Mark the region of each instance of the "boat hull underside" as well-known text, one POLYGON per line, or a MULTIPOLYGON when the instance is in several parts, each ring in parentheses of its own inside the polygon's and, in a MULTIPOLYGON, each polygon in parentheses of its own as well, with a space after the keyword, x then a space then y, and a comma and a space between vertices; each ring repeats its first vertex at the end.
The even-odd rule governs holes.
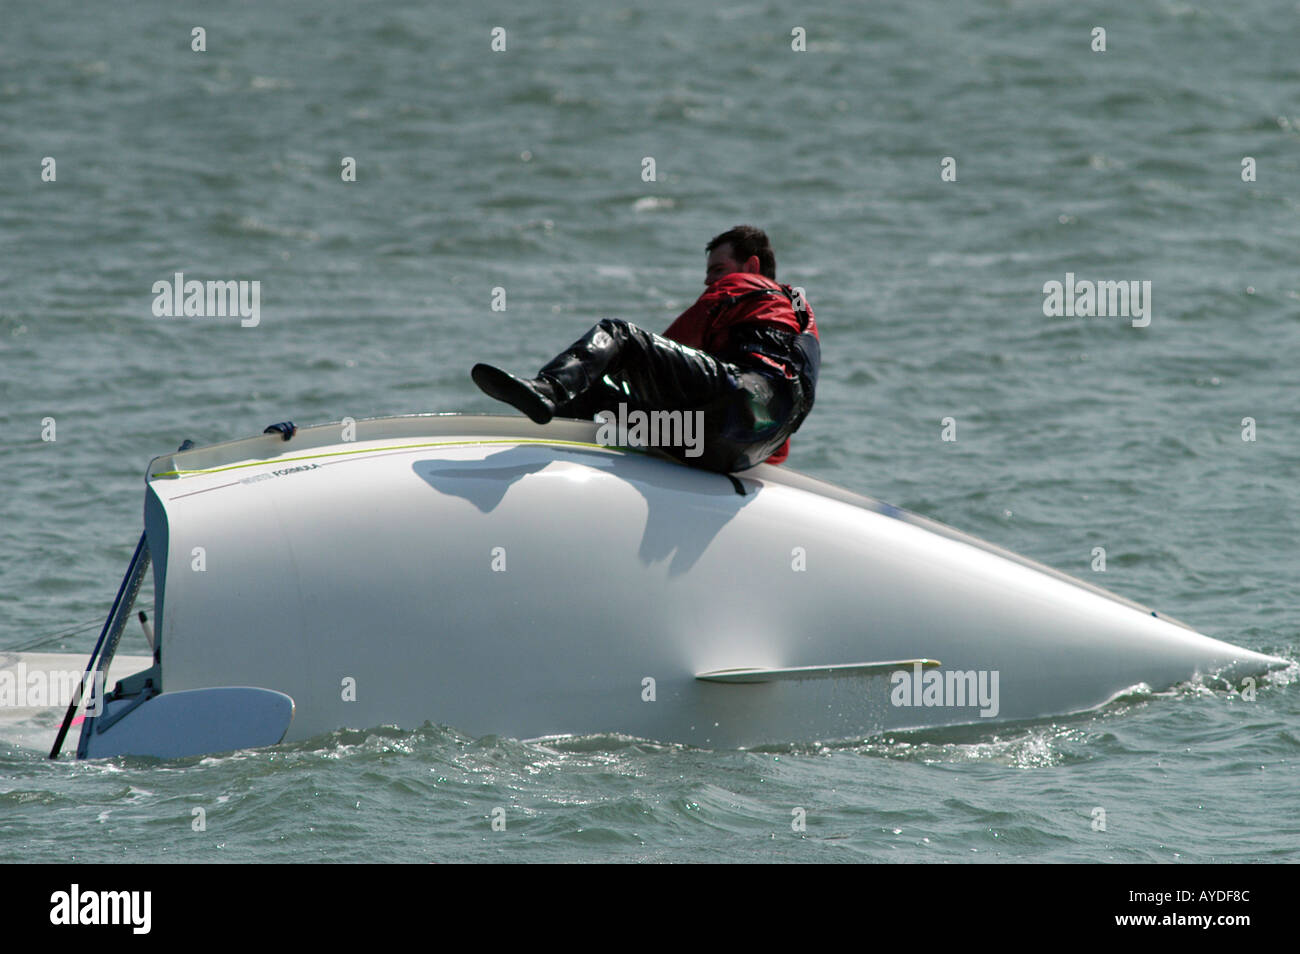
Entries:
POLYGON ((291 453, 236 470, 151 481, 167 515, 166 589, 161 630, 164 691, 254 685, 287 693, 297 706, 287 741, 346 727, 444 723, 471 734, 525 738, 609 732, 710 747, 853 738, 903 728, 1029 719, 1093 708, 1139 682, 1160 689, 1214 670, 1259 671, 1277 661, 1203 636, 1086 588, 892 516, 783 482, 776 468, 760 467, 743 475, 744 496, 726 476, 692 470, 650 455, 576 445, 475 443, 403 448, 390 441, 313 448, 310 468, 291 453), (940 671, 981 672, 996 705, 942 695, 941 704, 899 705, 898 681, 886 674, 732 684, 698 680, 697 674, 726 669, 825 666, 923 657, 941 661, 940 671))

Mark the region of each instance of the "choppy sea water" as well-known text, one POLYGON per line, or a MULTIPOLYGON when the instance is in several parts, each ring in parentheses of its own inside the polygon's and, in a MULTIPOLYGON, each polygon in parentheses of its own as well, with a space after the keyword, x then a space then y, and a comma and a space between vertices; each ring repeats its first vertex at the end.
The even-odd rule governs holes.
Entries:
MULTIPOLYGON (((104 11, 70 3, 5 6, 0 41, 0 383, 0 649, 102 621, 140 529, 141 479, 147 460, 189 438, 205 443, 245 436, 286 417, 304 423, 419 411, 498 411, 468 380, 474 360, 531 371, 605 314, 662 329, 702 288, 704 242, 739 221, 769 229, 783 280, 806 287, 823 333, 824 363, 816 410, 795 439, 789 466, 895 503, 1089 579, 1094 546, 1108 552, 1103 584, 1230 642, 1297 660, 1297 369, 1300 365, 1300 281, 1294 268, 1300 176, 1300 65, 1288 30, 1296 5, 974 3, 698 6, 677 1, 654 5, 248 4, 198 11, 150 1, 104 11), (261 282, 260 323, 154 317, 152 284, 175 274, 261 282), (1151 322, 1044 316, 1043 284, 1078 278, 1151 281, 1151 322), (508 290, 507 311, 491 310, 492 288, 508 290), (356 159, 356 182, 340 179, 343 156, 356 159), (944 417, 956 421, 957 441, 940 440, 944 417)), ((1253 702, 1209 684, 1131 694, 1097 713, 1015 727, 894 735, 847 745, 719 753, 609 736, 544 745, 465 736, 452 727, 347 731, 295 745, 206 759, 49 764, 41 751, 0 739, 0 860, 363 861, 1290 861, 1299 858, 1300 706, 1292 669, 1264 683, 1253 702), (806 810, 807 831, 791 831, 793 809, 806 810)), ((87 627, 41 648, 87 653, 97 632, 87 627)))

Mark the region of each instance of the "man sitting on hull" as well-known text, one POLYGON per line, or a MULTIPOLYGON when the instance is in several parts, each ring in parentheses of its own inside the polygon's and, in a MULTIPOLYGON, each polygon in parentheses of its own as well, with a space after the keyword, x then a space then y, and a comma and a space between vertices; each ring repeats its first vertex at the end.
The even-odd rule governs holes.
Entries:
POLYGON ((471 377, 485 393, 516 408, 541 425, 558 416, 590 419, 596 412, 617 412, 620 402, 631 410, 701 412, 703 421, 702 446, 662 448, 685 463, 721 472, 741 471, 764 461, 778 465, 788 457, 789 440, 812 408, 820 361, 819 336, 811 308, 789 287, 775 281, 775 257, 765 232, 752 226, 739 226, 712 239, 707 246, 706 291, 659 336, 624 320, 606 317, 539 371, 537 378, 523 379, 486 364, 475 364, 471 377))

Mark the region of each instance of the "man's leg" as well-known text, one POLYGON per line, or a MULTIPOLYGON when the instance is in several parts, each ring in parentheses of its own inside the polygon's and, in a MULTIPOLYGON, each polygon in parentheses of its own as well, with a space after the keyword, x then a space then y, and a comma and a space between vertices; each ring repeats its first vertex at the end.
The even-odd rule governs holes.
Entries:
POLYGON ((590 388, 581 396, 558 407, 556 412, 559 416, 589 421, 599 412, 617 408, 619 403, 632 400, 630 387, 625 388, 621 377, 612 377, 613 385, 610 377, 606 377, 597 385, 590 388))
POLYGON ((486 393, 518 408, 539 424, 548 422, 554 414, 587 418, 601 410, 616 411, 620 399, 631 409, 701 412, 704 426, 703 454, 694 458, 685 456, 685 448, 663 448, 685 463, 723 472, 752 466, 769 456, 786 438, 793 405, 791 385, 780 376, 745 369, 652 333, 620 319, 604 319, 539 371, 538 377, 527 381, 486 365, 475 365, 473 379, 486 393), (629 394, 622 394, 604 382, 605 375, 628 385, 629 394))
POLYGON ((702 415, 702 453, 693 458, 686 456, 686 448, 666 447, 662 449, 687 464, 724 472, 746 469, 762 462, 781 446, 799 422, 794 420, 797 386, 779 373, 739 366, 657 335, 618 319, 605 319, 540 371, 539 378, 554 380, 569 397, 556 413, 587 418, 600 411, 616 412, 620 401, 631 411, 675 410, 702 415), (627 395, 603 382, 606 373, 629 386, 627 395))
POLYGON ((729 376, 730 369, 711 355, 647 331, 625 320, 606 318, 599 322, 585 335, 541 369, 538 376, 556 385, 562 406, 582 397, 593 388, 604 388, 602 379, 607 375, 616 376, 627 382, 632 392, 642 404, 663 408, 697 406, 710 402, 735 383, 729 376))
POLYGON ((620 319, 604 319, 543 368, 535 379, 522 379, 488 365, 476 364, 471 373, 476 384, 489 395, 515 407, 541 425, 557 413, 565 415, 567 406, 587 407, 589 392, 605 393, 609 387, 602 382, 606 375, 619 376, 644 403, 664 408, 701 406, 735 385, 734 373, 728 376, 728 367, 707 353, 686 347, 620 319))

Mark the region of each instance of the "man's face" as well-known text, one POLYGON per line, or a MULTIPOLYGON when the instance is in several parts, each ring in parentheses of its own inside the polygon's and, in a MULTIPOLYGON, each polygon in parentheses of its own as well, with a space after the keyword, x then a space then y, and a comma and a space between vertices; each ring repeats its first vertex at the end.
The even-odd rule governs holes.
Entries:
POLYGON ((737 261, 730 243, 723 243, 710 252, 707 259, 705 285, 709 286, 725 276, 737 272, 759 272, 759 264, 757 256, 751 256, 747 262, 741 263, 737 261))

